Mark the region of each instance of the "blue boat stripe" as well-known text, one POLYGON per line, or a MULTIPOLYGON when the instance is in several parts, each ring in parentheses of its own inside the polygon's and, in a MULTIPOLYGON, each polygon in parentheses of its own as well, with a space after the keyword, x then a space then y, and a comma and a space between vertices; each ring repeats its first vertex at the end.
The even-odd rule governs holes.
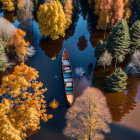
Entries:
POLYGON ((71 91, 66 91, 66 94, 73 94, 73 92, 71 91))

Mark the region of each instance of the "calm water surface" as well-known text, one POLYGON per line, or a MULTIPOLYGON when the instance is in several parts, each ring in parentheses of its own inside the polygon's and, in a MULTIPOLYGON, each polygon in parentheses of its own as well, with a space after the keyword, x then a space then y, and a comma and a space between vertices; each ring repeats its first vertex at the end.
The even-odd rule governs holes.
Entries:
MULTIPOLYGON (((33 22, 33 34, 32 41, 33 39, 32 45, 35 47, 36 53, 34 56, 27 61, 27 64, 37 69, 40 75, 39 80, 43 82, 48 89, 46 96, 47 104, 55 97, 60 103, 60 107, 56 110, 52 110, 48 107, 48 114, 52 113, 54 117, 46 123, 41 122, 41 128, 39 132, 33 135, 27 139, 32 140, 69 140, 62 133, 63 129, 66 125, 65 114, 68 108, 65 102, 64 93, 64 89, 62 76, 61 63, 62 53, 65 47, 69 54, 71 61, 75 82, 80 81, 80 85, 76 87, 76 91, 82 91, 82 88, 86 88, 87 86, 91 85, 91 82, 84 81, 84 77, 80 80, 75 73, 75 69, 78 67, 82 67, 86 72, 90 63, 92 63, 94 69, 96 60, 94 56, 94 48, 98 40, 103 39, 104 32, 95 31, 94 29, 96 22, 96 18, 93 16, 91 16, 91 12, 88 11, 89 8, 86 3, 82 2, 75 4, 76 9, 74 9, 73 21, 73 25, 66 32, 66 37, 55 41, 51 41, 51 40, 47 38, 43 38, 40 33, 38 25, 36 21, 33 22), (81 39, 79 43, 79 38, 83 36, 86 43, 82 43, 81 39)), ((116 94, 106 93, 104 94, 106 98, 108 106, 110 110, 113 121, 114 122, 110 125, 111 129, 111 133, 107 134, 105 140, 140 140, 140 122, 139 118, 140 114, 140 80, 136 78, 136 80, 131 77, 132 80, 130 80, 128 89, 124 92, 120 94, 116 94)), ((19 23, 18 24, 17 19, 14 23, 15 26, 18 27, 19 23)), ((97 74, 101 76, 104 74, 100 70, 97 74)), ((0 13, 0 16, 3 16, 3 13, 0 13)), ((94 75, 96 76, 96 71, 94 75)))

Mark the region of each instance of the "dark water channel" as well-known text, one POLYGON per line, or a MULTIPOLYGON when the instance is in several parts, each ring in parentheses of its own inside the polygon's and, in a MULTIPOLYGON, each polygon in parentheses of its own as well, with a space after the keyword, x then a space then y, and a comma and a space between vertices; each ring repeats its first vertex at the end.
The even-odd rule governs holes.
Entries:
MULTIPOLYGON (((60 102, 60 106, 57 110, 53 110, 48 107, 47 112, 53 114, 53 119, 49 120, 47 123, 41 122, 41 128, 39 132, 31 136, 28 140, 69 140, 62 133, 63 129, 66 125, 65 114, 67 110, 67 107, 64 96, 64 88, 63 84, 61 64, 62 53, 65 47, 69 54, 73 70, 74 77, 75 81, 79 78, 78 77, 75 72, 75 69, 81 67, 87 72, 88 65, 92 63, 95 69, 96 60, 94 56, 94 48, 98 40, 103 39, 104 32, 94 30, 96 26, 96 17, 91 16, 91 11, 87 10, 90 8, 86 4, 81 1, 80 3, 74 3, 75 10, 74 8, 73 22, 72 26, 67 30, 65 38, 61 38, 55 41, 53 41, 47 38, 43 38, 40 33, 38 25, 36 21, 33 22, 33 38, 32 36, 33 41, 32 45, 33 45, 36 51, 35 55, 27 61, 27 64, 35 68, 39 71, 39 76, 40 74, 39 80, 43 82, 44 86, 48 88, 48 90, 46 93, 46 98, 48 105, 52 101, 54 97, 60 102), (79 39, 84 35, 84 43, 79 39)), ((131 89, 129 93, 135 96, 124 96, 123 94, 119 95, 110 95, 109 93, 105 94, 112 116, 116 116, 118 119, 114 119, 111 125, 111 133, 107 134, 105 138, 107 140, 140 140, 140 123, 139 119, 140 113, 140 79, 130 84, 134 85, 129 87, 131 89), (122 105, 121 100, 125 104, 133 102, 136 102, 129 106, 130 107, 129 112, 125 113, 119 118, 118 118, 122 113, 122 110, 119 108, 124 108, 124 105, 122 105), (133 100, 129 100, 129 98, 133 98, 133 100), (113 114, 115 109, 115 115, 113 114)), ((17 28, 18 24, 17 20, 13 23, 17 28)), ((91 86, 91 81, 85 86, 91 86)), ((101 72, 96 73, 101 76, 103 73, 101 72)), ((82 85, 77 87, 83 89, 82 85)), ((0 16, 3 16, 3 13, 0 13, 0 16)))

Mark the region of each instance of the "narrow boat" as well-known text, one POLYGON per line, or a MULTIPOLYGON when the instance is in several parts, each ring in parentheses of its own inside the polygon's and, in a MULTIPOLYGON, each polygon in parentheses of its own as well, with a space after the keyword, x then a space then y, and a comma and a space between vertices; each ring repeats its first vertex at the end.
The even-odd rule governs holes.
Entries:
POLYGON ((64 82, 65 94, 66 101, 68 106, 71 106, 73 104, 74 100, 74 94, 73 89, 74 85, 73 78, 72 69, 69 57, 66 49, 64 49, 62 57, 62 66, 63 78, 64 82))

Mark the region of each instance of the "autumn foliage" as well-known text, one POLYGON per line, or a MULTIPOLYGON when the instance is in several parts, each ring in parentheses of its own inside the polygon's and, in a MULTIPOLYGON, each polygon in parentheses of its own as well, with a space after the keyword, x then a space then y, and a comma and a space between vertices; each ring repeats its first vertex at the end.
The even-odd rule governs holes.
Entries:
POLYGON ((19 59, 23 60, 26 53, 26 47, 30 44, 24 40, 24 35, 25 37, 26 33, 20 29, 19 30, 18 28, 16 33, 14 33, 13 38, 14 45, 16 49, 16 52, 19 58, 19 59))
POLYGON ((42 35, 46 36, 50 35, 50 39, 51 38, 54 40, 59 38, 59 36, 60 36, 64 37, 65 35, 66 24, 66 20, 62 5, 61 4, 58 0, 54 1, 49 2, 51 3, 47 3, 40 5, 39 10, 37 13, 39 28, 40 26, 40 31, 42 35))
POLYGON ((66 27, 68 28, 72 22, 72 11, 73 7, 72 4, 72 0, 66 0, 64 9, 66 21, 66 27))
POLYGON ((97 6, 95 6, 95 14, 98 14, 99 15, 98 26, 97 24, 97 29, 101 29, 104 30, 107 25, 107 23, 109 23, 112 13, 111 7, 112 9, 111 5, 112 7, 112 0, 98 0, 100 1, 96 1, 97 6))
POLYGON ((2 9, 5 10, 10 11, 14 11, 15 9, 14 4, 14 0, 0 0, 1 3, 2 1, 2 9))
POLYGON ((39 126, 40 124, 40 120, 46 121, 53 116, 47 115, 46 112, 46 104, 45 97, 43 94, 47 89, 43 87, 43 83, 36 80, 39 77, 38 72, 36 69, 29 67, 23 63, 21 63, 21 64, 15 67, 13 73, 7 76, 3 76, 2 83, 0 89, 0 95, 1 99, 0 108, 0 139, 5 140, 3 139, 14 140, 22 140, 24 139, 35 131, 41 128, 39 126))
POLYGON ((123 0, 115 0, 113 6, 114 12, 111 22, 111 26, 115 25, 115 24, 123 18, 123 16, 124 4, 123 0))

